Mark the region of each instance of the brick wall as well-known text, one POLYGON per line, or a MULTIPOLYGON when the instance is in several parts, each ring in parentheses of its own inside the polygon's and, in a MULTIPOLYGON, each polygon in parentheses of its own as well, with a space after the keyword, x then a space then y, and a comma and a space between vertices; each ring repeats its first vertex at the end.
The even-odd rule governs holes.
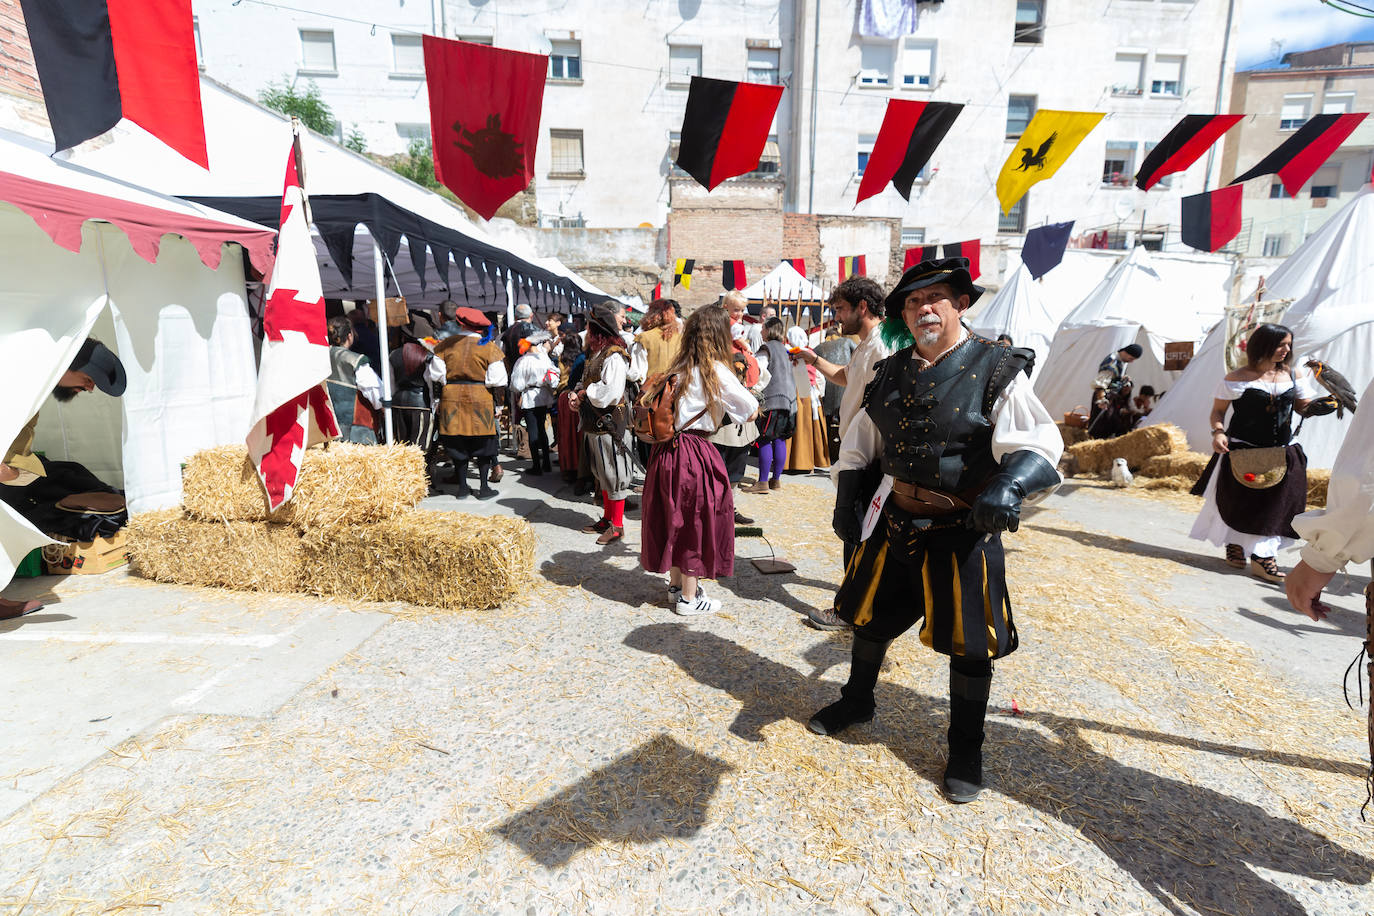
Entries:
POLYGON ((41 91, 24 21, 18 0, 0 0, 0 92, 34 100, 41 100, 41 91))

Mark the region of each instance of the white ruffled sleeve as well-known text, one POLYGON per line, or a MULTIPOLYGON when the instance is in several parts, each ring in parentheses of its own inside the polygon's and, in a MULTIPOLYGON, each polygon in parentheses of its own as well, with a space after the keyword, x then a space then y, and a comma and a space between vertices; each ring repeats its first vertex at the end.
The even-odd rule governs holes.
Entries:
MULTIPOLYGON (((1335 462, 1328 487, 1327 508, 1301 514, 1293 520, 1293 528, 1308 542, 1302 550, 1302 559, 1318 572, 1333 573, 1349 562, 1365 563, 1374 553, 1374 406, 1364 414, 1355 414, 1335 462)), ((1361 401, 1374 397, 1374 383, 1370 384, 1361 401)))

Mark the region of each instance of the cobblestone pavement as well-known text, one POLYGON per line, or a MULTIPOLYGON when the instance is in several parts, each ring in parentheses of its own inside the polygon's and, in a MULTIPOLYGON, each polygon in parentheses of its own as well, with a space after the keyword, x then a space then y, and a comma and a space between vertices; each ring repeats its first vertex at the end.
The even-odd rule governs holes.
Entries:
MULTIPOLYGON (((835 740, 809 734, 804 720, 834 697, 847 672, 848 638, 804 626, 806 609, 828 602, 839 577, 839 548, 829 531, 830 489, 824 478, 789 478, 780 492, 737 497, 768 537, 741 539, 736 576, 707 586, 726 603, 719 616, 685 619, 668 612, 662 580, 637 569, 635 513, 625 542, 602 551, 577 530, 595 515, 554 478, 508 476, 491 504, 432 497, 432 508, 526 515, 540 538, 535 586, 499 611, 458 613, 172 588, 117 575, 53 586, 53 611, 0 626, 0 656, 12 700, 0 720, 2 789, 0 907, 9 912, 760 913, 1368 913, 1374 910, 1374 829, 1359 820, 1366 755, 1364 711, 1346 708, 1339 687, 1363 628, 1362 577, 1336 583, 1331 622, 1316 626, 1286 609, 1280 589, 1226 569, 1215 551, 1185 538, 1196 501, 1071 483, 1049 499, 1006 544, 1022 648, 997 666, 988 725, 987 791, 975 805, 952 807, 941 798, 948 667, 910 635, 894 645, 878 694, 879 717, 835 740), (762 576, 745 560, 775 552, 798 566, 795 575, 762 576)), ((42 590, 50 579, 6 591, 42 590)))

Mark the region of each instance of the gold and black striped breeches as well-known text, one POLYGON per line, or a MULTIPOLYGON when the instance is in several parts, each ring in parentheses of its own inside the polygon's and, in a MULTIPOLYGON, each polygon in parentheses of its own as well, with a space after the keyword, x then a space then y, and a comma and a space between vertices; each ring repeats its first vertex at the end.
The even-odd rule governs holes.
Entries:
POLYGON ((942 654, 992 660, 1010 654, 1018 645, 1005 578, 1004 552, 999 535, 972 531, 961 526, 922 531, 912 525, 909 517, 889 509, 870 537, 852 555, 834 605, 839 616, 854 624, 859 635, 875 641, 892 640, 921 621, 920 640, 942 654))

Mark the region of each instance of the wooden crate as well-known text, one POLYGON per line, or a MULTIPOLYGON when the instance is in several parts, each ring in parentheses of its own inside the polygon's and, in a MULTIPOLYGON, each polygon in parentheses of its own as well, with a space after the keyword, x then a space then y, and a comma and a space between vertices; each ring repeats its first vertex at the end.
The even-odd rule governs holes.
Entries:
POLYGON ((43 548, 44 569, 48 575, 99 574, 126 565, 129 560, 126 532, 122 529, 110 538, 98 537, 92 541, 77 542, 58 537, 62 543, 43 548))

